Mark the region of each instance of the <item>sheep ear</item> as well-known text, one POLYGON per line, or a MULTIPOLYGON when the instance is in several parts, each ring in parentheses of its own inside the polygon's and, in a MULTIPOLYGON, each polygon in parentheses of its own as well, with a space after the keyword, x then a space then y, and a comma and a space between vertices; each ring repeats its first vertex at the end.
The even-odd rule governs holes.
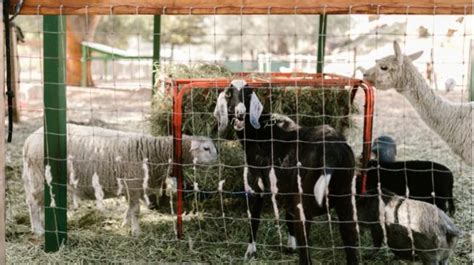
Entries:
POLYGON ((411 60, 412 61, 413 61, 419 58, 423 53, 423 51, 419 51, 417 52, 412 54, 408 56, 411 60))
POLYGON ((403 63, 403 55, 401 51, 401 49, 397 41, 393 41, 395 42, 393 43, 395 56, 397 60, 400 65, 403 63))
POLYGON ((190 151, 198 150, 200 145, 200 142, 196 140, 192 140, 191 142, 191 146, 189 151, 192 152, 190 151))
POLYGON ((256 129, 259 129, 260 127, 259 119, 263 110, 263 106, 258 98, 254 92, 253 91, 251 95, 250 106, 250 114, 249 112, 250 118, 250 122, 252 126, 256 129))
POLYGON ((228 122, 227 101, 225 97, 225 92, 221 92, 218 97, 215 109, 213 115, 217 118, 218 122, 218 131, 223 131, 226 129, 228 122))

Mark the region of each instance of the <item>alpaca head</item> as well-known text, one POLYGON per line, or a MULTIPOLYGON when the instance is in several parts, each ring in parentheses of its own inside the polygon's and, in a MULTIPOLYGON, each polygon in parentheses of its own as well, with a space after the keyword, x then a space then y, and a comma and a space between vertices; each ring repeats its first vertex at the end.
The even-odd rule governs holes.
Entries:
POLYGON ((405 75, 406 71, 405 70, 412 65, 412 61, 417 59, 424 53, 420 51, 410 55, 406 55, 402 54, 399 44, 394 40, 394 55, 392 55, 376 60, 376 65, 364 72, 364 79, 373 83, 377 89, 385 90, 393 88, 400 92, 405 89, 403 80, 407 77, 405 75))

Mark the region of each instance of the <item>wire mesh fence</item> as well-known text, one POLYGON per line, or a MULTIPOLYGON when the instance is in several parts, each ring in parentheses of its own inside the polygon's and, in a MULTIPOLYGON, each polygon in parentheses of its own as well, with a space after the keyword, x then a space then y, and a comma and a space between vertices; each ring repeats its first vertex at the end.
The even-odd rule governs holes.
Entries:
MULTIPOLYGON (((190 9, 183 15, 170 15, 173 9, 164 10, 157 30, 156 17, 142 14, 147 7, 137 7, 136 15, 120 15, 122 6, 109 7, 108 15, 98 15, 86 6, 82 16, 58 16, 63 26, 52 32, 45 30, 43 11, 48 7, 27 7, 33 15, 16 17, 15 22, 22 30, 26 42, 18 44, 20 72, 18 97, 21 122, 15 126, 13 142, 7 146, 7 262, 190 262, 231 263, 248 261, 284 263, 302 261, 337 264, 354 261, 370 263, 396 263, 398 258, 427 260, 437 255, 442 260, 450 255, 449 261, 456 264, 471 262, 472 182, 471 152, 472 148, 472 107, 468 87, 473 17, 468 7, 451 6, 460 15, 443 15, 448 7, 430 8, 430 15, 413 15, 414 10, 423 8, 404 6, 404 15, 385 15, 381 5, 373 15, 356 15, 357 6, 345 14, 327 15, 327 21, 306 13, 304 8, 266 7, 258 14, 221 15, 218 7, 209 15, 199 15, 199 9, 190 9), (59 209, 59 197, 51 192, 57 187, 67 190, 67 234, 67 243, 56 253, 44 253, 44 233, 62 233, 45 225, 44 209, 59 209), (54 143, 44 145, 43 115, 50 110, 67 112, 67 133, 61 135, 67 143, 67 156, 59 160, 47 152, 54 143), (65 108, 49 107, 48 80, 43 73, 64 73, 63 80, 53 84, 65 87, 65 108), (47 58, 47 35, 57 36, 64 58, 47 58), (397 150, 387 162, 382 154, 390 149, 382 142, 373 148, 371 140, 383 135, 391 137, 397 150), (67 172, 64 184, 58 184, 46 160, 62 162, 67 172), (373 113, 366 110, 371 103, 359 90, 372 86, 376 87, 373 113), (47 59, 63 61, 62 69, 47 67, 47 59), (325 75, 315 73, 318 65, 324 66, 325 75), (159 61, 153 50, 159 44, 159 61), (44 201, 46 187, 51 200, 44 201), (320 32, 321 26, 326 26, 326 35, 320 32), (322 37, 326 45, 317 46, 322 37), (362 184, 362 174, 369 178, 362 184)), ((61 14, 78 7, 62 6, 61 14)), ((336 7, 324 7, 328 12, 336 7)))

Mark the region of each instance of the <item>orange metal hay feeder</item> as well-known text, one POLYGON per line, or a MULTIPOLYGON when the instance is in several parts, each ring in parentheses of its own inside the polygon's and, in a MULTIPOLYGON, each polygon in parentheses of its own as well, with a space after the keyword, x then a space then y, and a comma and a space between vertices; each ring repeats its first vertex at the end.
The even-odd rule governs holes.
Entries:
MULTIPOLYGON (((362 80, 333 74, 280 73, 269 73, 261 76, 265 76, 265 79, 252 77, 256 73, 238 73, 237 77, 243 79, 252 87, 257 89, 286 86, 324 88, 339 87, 351 89, 351 104, 352 104, 358 89, 362 88, 365 94, 364 116, 363 145, 360 175, 362 179, 362 185, 360 193, 365 193, 366 189, 366 167, 370 158, 372 135, 374 103, 374 90, 372 85, 362 80)), ((183 175, 181 163, 182 163, 182 117, 183 99, 184 95, 193 89, 223 89, 229 86, 232 79, 226 78, 198 78, 196 79, 175 79, 166 81, 166 87, 172 88, 173 103, 172 124, 172 130, 174 138, 173 169, 173 174, 177 179, 177 235, 179 239, 183 239, 183 224, 182 220, 183 206, 183 175)))

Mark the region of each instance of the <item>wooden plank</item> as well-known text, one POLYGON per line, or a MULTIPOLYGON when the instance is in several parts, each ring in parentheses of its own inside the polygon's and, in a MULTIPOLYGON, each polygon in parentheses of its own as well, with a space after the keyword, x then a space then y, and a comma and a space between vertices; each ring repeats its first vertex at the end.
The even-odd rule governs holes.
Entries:
MULTIPOLYGON (((469 65, 470 63, 469 79, 469 83, 468 87, 469 91, 469 99, 470 101, 474 101, 474 40, 471 39, 470 42, 470 50, 469 52, 470 56, 470 60, 469 65)), ((473 118, 474 120, 474 115, 473 118)), ((473 125, 474 127, 474 122, 473 125)))
POLYGON ((20 95, 19 91, 20 81, 19 77, 20 73, 19 59, 18 50, 17 36, 17 32, 16 28, 12 26, 10 30, 10 36, 11 58, 10 62, 12 66, 11 65, 12 72, 11 70, 12 89, 14 97, 13 98, 13 121, 17 124, 20 120, 20 101, 19 97, 20 95))
MULTIPOLYGON (((473 14, 473 3, 469 0, 351 0, 324 0, 320 1, 306 0, 268 0, 264 1, 252 0, 243 0, 239 1, 231 0, 166 0, 160 1, 148 0, 47 0, 26 1, 20 13, 32 15, 39 14, 90 14, 106 15, 113 14, 143 14, 156 15, 179 14, 198 14, 202 15, 223 14, 323 14, 423 14, 431 15, 436 14, 473 14)), ((11 5, 12 11, 14 5, 18 0, 12 0, 11 5)))
MULTIPOLYGON (((4 66, 5 62, 4 53, 2 52, 0 54, 0 91, 3 91, 0 94, 0 124, 3 124, 0 127, 0 190, 0 264, 6 264, 6 259, 5 230, 6 226, 5 219, 5 204, 6 200, 5 191, 6 180, 5 169, 5 156, 6 152, 5 145, 5 116, 5 99, 4 95, 5 87, 5 77, 4 75, 5 71, 4 66)), ((3 5, 0 4, 0 33, 1 31, 0 38, 1 48, 3 51, 4 45, 4 38, 3 9, 3 5)))

